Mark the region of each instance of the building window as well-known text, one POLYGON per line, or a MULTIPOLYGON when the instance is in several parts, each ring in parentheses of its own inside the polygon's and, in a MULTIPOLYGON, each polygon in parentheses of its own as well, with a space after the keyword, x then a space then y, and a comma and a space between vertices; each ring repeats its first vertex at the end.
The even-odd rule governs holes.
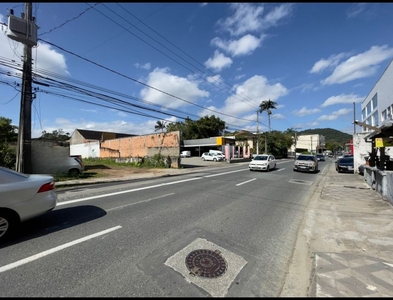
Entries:
POLYGON ((363 108, 362 113, 362 121, 364 122, 366 118, 366 108, 363 108))
POLYGON ((390 105, 387 109, 387 114, 386 118, 389 120, 393 119, 392 118, 392 108, 390 105))
POLYGON ((372 108, 373 110, 377 108, 378 104, 378 101, 377 92, 372 99, 372 108))
POLYGON ((378 126, 379 123, 378 118, 378 111, 374 112, 371 118, 373 119, 371 120, 372 124, 370 125, 374 126, 378 126))
POLYGON ((387 112, 385 109, 381 114, 381 122, 385 121, 387 118, 387 112))
POLYGON ((366 109, 366 115, 369 116, 370 115, 372 110, 371 107, 371 101, 367 104, 366 109))

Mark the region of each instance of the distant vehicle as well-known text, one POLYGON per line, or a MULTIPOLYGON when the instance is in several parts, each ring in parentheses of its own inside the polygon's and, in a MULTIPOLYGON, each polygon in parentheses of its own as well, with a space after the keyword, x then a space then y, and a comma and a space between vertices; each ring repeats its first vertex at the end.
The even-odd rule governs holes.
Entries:
POLYGON ((224 153, 222 151, 218 150, 209 150, 209 153, 213 153, 220 154, 225 157, 224 153))
POLYGON ((354 158, 352 157, 341 157, 337 162, 336 169, 338 173, 344 173, 342 172, 353 173, 354 171, 354 158))
POLYGON ((51 175, 31 174, 24 174, 4 167, 0 167, 0 242, 12 234, 14 228, 20 223, 43 214, 54 209, 57 204, 57 194, 55 190, 55 184, 54 179, 51 175))
POLYGON ((202 154, 201 159, 204 161, 221 161, 223 160, 223 156, 216 153, 212 153, 206 152, 202 154))
POLYGON ((276 169, 276 161, 274 156, 273 155, 261 154, 262 155, 257 155, 253 158, 249 164, 249 169, 250 171, 259 170, 264 170, 268 172, 273 169, 276 169))
POLYGON ((300 154, 296 159, 294 163, 293 170, 295 171, 299 171, 312 172, 317 173, 318 171, 318 162, 317 157, 311 154, 300 154))
POLYGON ((191 157, 191 152, 189 151, 182 151, 180 155, 182 157, 191 157))
POLYGON ((318 161, 325 161, 325 158, 323 154, 317 154, 316 156, 318 161))

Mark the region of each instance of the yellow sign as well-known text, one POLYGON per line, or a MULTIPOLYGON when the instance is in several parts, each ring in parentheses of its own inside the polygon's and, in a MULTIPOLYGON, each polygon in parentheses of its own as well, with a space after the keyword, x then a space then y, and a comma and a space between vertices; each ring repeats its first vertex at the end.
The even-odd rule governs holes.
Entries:
POLYGON ((216 140, 216 144, 219 145, 223 145, 224 143, 224 138, 222 137, 217 137, 216 140))
POLYGON ((383 138, 375 138, 375 147, 380 148, 380 147, 384 147, 384 143, 383 138))

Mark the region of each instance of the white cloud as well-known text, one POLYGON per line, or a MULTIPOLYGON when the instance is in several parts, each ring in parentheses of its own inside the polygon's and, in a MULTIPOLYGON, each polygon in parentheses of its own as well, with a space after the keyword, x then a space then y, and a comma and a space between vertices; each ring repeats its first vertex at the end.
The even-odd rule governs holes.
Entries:
POLYGON ((146 63, 142 65, 138 63, 136 63, 133 65, 137 68, 145 69, 146 70, 150 70, 151 66, 151 65, 150 63, 146 63))
POLYGON ((363 12, 366 8, 365 3, 358 3, 350 6, 347 10, 347 17, 348 19, 353 18, 357 16, 363 12))
POLYGON ((244 74, 239 75, 235 76, 235 80, 239 80, 247 75, 244 74))
POLYGON ((344 108, 333 112, 329 115, 323 115, 318 118, 319 121, 330 121, 335 120, 340 116, 345 115, 351 112, 353 112, 353 110, 348 108, 344 108))
MULTIPOLYGON (((247 80, 242 84, 237 85, 235 88, 235 94, 227 98, 223 107, 217 108, 212 106, 208 109, 221 112, 226 115, 218 115, 216 112, 214 114, 229 124, 235 124, 239 127, 249 123, 250 120, 256 120, 257 110, 259 109, 259 105, 263 99, 271 99, 276 102, 280 98, 286 95, 288 91, 286 87, 279 83, 271 84, 265 77, 256 75, 247 80), (233 118, 226 116, 227 115, 240 117, 238 118, 233 118)), ((197 114, 203 116, 213 114, 210 110, 203 110, 197 114)))
POLYGON ((348 56, 349 55, 345 53, 341 53, 339 54, 330 56, 328 59, 322 59, 315 63, 311 70, 308 72, 313 73, 319 73, 325 69, 331 67, 336 67, 340 60, 348 56))
POLYGON ((221 76, 220 75, 216 75, 214 76, 209 76, 205 79, 210 83, 214 84, 218 84, 222 82, 223 82, 223 80, 221 76))
POLYGON ((312 109, 308 109, 305 107, 303 107, 299 110, 294 110, 292 113, 297 116, 300 117, 317 113, 321 111, 321 110, 317 108, 312 109))
POLYGON ((195 103, 200 98, 204 98, 209 96, 209 92, 198 88, 198 82, 190 80, 186 78, 180 77, 170 74, 168 68, 162 69, 156 67, 148 76, 146 84, 155 88, 155 89, 147 87, 142 89, 140 92, 142 98, 150 102, 172 108, 176 108, 188 106, 190 102, 195 103), (173 95, 187 101, 183 101, 169 95, 173 95), (166 92, 164 93, 157 90, 159 90, 166 92))
MULTIPOLYGON (((43 127, 46 132, 52 132, 55 130, 63 129, 63 131, 72 135, 72 134, 76 128, 81 129, 100 131, 120 133, 134 134, 138 135, 151 134, 155 132, 155 127, 157 120, 149 120, 142 123, 138 122, 138 123, 129 122, 122 120, 118 120, 107 122, 96 122, 88 121, 81 119, 81 120, 58 118, 48 127, 44 122, 43 127)), ((36 124, 32 124, 33 131, 32 132, 32 138, 37 138, 41 136, 42 132, 41 127, 36 124), (39 127, 39 129, 34 129, 35 127, 39 127)), ((177 121, 175 117, 171 117, 164 120, 170 122, 175 122, 177 121)))
POLYGON ((219 20, 217 23, 221 29, 229 32, 233 36, 238 36, 248 32, 258 32, 273 26, 277 26, 278 22, 288 16, 289 16, 292 10, 292 4, 284 4, 277 6, 274 8, 264 16, 265 6, 262 4, 258 5, 247 3, 234 3, 229 6, 234 12, 232 15, 224 20, 219 20))
POLYGON ((214 53, 214 54, 213 58, 210 58, 204 63, 206 67, 212 69, 216 71, 220 71, 224 68, 226 68, 228 67, 232 64, 233 60, 232 62, 231 58, 227 57, 223 54, 216 50, 214 53))
MULTIPOLYGON (((34 60, 33 71, 34 73, 41 73, 37 70, 43 70, 53 72, 62 75, 70 75, 67 69, 67 66, 65 56, 57 52, 50 45, 43 43, 38 42, 37 46, 32 49, 32 56, 34 60)), ((21 43, 8 38, 6 34, 0 34, 0 56, 18 62, 22 62, 21 58, 23 54, 24 49, 24 45, 21 43)))
POLYGON ((378 65, 384 61, 393 57, 393 48, 389 48, 385 45, 383 46, 373 46, 369 50, 365 52, 351 57, 344 62, 337 66, 331 75, 321 82, 322 84, 326 85, 330 85, 334 84, 343 83, 357 79, 369 77, 375 74, 378 68, 378 65))
POLYGON ((326 107, 331 105, 340 104, 353 104, 353 102, 358 103, 362 102, 364 99, 364 97, 360 97, 356 95, 352 94, 344 95, 346 94, 342 94, 337 96, 332 96, 325 100, 321 107, 326 107))
POLYGON ((232 57, 251 54, 253 51, 259 47, 266 36, 262 35, 259 39, 250 34, 248 34, 237 40, 233 40, 225 41, 217 37, 212 40, 211 43, 221 49, 231 54, 232 57))

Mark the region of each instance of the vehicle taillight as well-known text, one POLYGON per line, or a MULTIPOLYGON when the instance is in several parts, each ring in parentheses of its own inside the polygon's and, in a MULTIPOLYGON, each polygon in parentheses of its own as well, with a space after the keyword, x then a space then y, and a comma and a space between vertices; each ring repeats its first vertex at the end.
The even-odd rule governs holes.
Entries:
POLYGON ((55 188, 55 182, 53 181, 49 183, 47 183, 41 186, 37 193, 40 193, 52 190, 55 188))

